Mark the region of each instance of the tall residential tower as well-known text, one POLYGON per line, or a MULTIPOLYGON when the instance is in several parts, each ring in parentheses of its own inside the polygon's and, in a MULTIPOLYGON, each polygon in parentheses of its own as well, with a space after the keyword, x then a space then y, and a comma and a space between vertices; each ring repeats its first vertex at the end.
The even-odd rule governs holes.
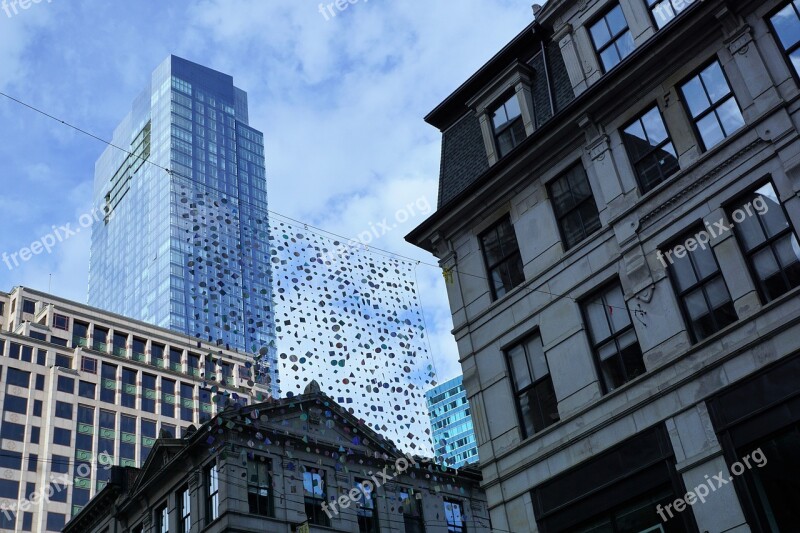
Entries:
POLYGON ((463 384, 463 376, 458 376, 434 387, 425 394, 429 413, 436 461, 441 464, 454 468, 459 468, 468 463, 478 462, 478 450, 471 415, 471 410, 463 384))
POLYGON ((256 354, 256 377, 278 395, 275 355, 263 134, 249 126, 247 94, 233 84, 232 77, 171 55, 155 70, 150 81, 114 133, 113 142, 96 163, 94 197, 109 215, 93 227, 89 287, 90 305, 190 335, 209 343, 256 354))

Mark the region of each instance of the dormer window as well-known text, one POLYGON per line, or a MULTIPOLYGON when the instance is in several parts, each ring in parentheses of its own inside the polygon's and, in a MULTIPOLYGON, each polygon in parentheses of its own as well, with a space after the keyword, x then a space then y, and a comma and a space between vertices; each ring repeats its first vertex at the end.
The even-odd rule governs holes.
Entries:
POLYGON ((517 61, 500 74, 479 93, 466 104, 475 111, 479 120, 488 158, 489 165, 493 165, 509 153, 527 137, 535 132, 535 116, 532 89, 532 84, 535 74, 530 65, 517 61))
POLYGON ((499 157, 503 157, 522 141, 526 138, 526 133, 518 98, 516 94, 512 94, 511 97, 506 100, 492 111, 491 116, 495 142, 499 157))

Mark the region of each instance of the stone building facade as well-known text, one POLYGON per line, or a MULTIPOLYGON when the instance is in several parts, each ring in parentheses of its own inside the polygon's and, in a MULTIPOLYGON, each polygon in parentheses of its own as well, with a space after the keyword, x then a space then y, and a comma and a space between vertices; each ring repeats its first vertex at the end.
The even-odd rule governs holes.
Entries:
POLYGON ((800 247, 796 236, 800 225, 800 10, 786 1, 552 0, 543 8, 534 6, 535 20, 425 118, 443 134, 438 211, 406 238, 436 255, 445 271, 453 319, 493 526, 499 531, 793 531, 800 523, 797 455, 800 444, 800 247))
POLYGON ((485 497, 480 488, 480 475, 476 469, 445 469, 419 457, 404 456, 394 444, 371 430, 328 397, 313 382, 302 396, 225 411, 182 439, 160 439, 142 469, 114 470, 111 483, 68 524, 64 532, 232 532, 272 532, 437 533, 490 532, 485 497))

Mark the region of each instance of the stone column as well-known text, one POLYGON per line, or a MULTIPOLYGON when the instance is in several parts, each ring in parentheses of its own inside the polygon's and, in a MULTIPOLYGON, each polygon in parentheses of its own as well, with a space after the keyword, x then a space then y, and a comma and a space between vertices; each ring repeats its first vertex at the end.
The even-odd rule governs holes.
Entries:
MULTIPOLYGON (((704 485, 708 488, 709 479, 721 473, 726 481, 731 476, 722 453, 722 448, 717 438, 705 404, 702 402, 666 421, 676 459, 676 469, 683 479, 687 492, 704 485)), ((699 501, 681 512, 693 512, 700 531, 728 531, 744 532, 749 530, 732 482, 718 487, 715 481, 713 492, 710 488, 703 504, 699 501)), ((715 380, 716 376, 710 374, 702 379, 715 380)), ((682 498, 684 494, 678 494, 675 498, 682 498)))

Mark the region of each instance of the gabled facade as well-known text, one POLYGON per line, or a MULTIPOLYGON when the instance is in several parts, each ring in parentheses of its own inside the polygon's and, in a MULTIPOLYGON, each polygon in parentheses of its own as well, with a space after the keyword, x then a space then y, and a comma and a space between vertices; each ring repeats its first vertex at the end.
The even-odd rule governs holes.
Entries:
POLYGON ((493 525, 499 531, 702 531, 791 531, 800 521, 795 505, 800 493, 780 480, 800 475, 796 460, 800 371, 800 145, 797 104, 800 99, 800 10, 786 1, 550 0, 526 29, 425 118, 443 133, 439 210, 406 238, 437 256, 448 275, 448 293, 493 525))
POLYGON ((421 458, 404 456, 392 442, 375 433, 326 396, 312 383, 303 396, 226 411, 183 439, 160 439, 140 472, 114 472, 110 485, 67 525, 64 532, 161 532, 165 531, 204 532, 256 531, 293 532, 307 526, 306 531, 377 532, 490 532, 478 471, 469 469, 456 470, 439 467, 421 458))

